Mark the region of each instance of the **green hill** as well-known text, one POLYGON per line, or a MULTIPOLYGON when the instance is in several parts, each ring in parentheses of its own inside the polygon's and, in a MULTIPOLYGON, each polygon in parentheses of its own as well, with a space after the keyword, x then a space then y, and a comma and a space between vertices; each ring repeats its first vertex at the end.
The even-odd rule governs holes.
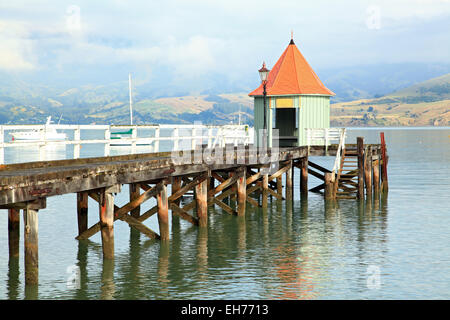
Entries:
POLYGON ((337 103, 331 105, 331 116, 332 124, 336 126, 446 126, 450 126, 450 73, 442 76, 422 82, 375 99, 365 99, 348 102, 337 103))
MULTIPOLYGON (((8 81, 0 80, 0 124, 42 124, 50 114, 56 120, 62 115, 61 123, 70 124, 129 124, 128 82, 124 81, 103 85, 86 85, 72 88, 52 87, 11 79, 8 81)), ((332 104, 331 109, 332 126, 385 126, 408 125, 413 126, 450 125, 450 74, 446 74, 373 99, 363 99, 332 104)), ((237 123, 240 113, 242 123, 253 124, 253 101, 246 92, 223 94, 204 93, 196 95, 152 96, 148 93, 148 83, 138 84, 133 89, 133 119, 135 124, 174 123, 192 123, 197 120, 205 124, 220 124, 237 123)))
POLYGON ((435 78, 419 83, 385 96, 385 97, 411 104, 425 102, 432 102, 437 101, 446 100, 450 99, 450 73, 445 75, 435 78))

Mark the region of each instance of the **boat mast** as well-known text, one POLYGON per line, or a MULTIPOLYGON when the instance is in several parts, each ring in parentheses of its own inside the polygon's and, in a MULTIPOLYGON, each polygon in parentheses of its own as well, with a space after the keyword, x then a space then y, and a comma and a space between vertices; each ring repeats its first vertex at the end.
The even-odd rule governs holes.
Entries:
POLYGON ((240 127, 241 123, 241 105, 239 105, 239 119, 238 124, 240 127))
POLYGON ((129 73, 129 100, 130 116, 130 125, 133 125, 133 121, 132 106, 132 96, 131 79, 131 73, 129 73))

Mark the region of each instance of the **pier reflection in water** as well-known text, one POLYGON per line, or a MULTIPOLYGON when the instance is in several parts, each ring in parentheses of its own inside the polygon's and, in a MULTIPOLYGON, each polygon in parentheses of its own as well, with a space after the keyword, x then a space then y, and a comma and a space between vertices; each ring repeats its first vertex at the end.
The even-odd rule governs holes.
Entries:
POLYGON ((203 298, 244 299, 250 297, 261 299, 300 299, 323 298, 336 289, 345 295, 349 285, 363 290, 367 280, 364 276, 368 264, 383 264, 382 252, 385 239, 387 204, 385 200, 374 200, 356 205, 354 201, 332 204, 312 199, 308 201, 281 202, 275 200, 267 210, 252 210, 244 217, 233 217, 217 210, 212 215, 209 227, 196 230, 175 217, 172 221, 172 239, 168 242, 151 241, 130 230, 129 247, 126 252, 117 254, 114 261, 103 260, 101 268, 88 275, 87 251, 94 251, 101 260, 101 245, 80 241, 77 259, 81 274, 81 286, 73 298, 128 299, 190 299, 203 298))
MULTIPOLYGON (((120 230, 119 238, 128 238, 128 246, 122 245, 113 260, 103 259, 101 244, 90 240, 77 241, 78 245, 73 262, 79 269, 79 286, 75 288, 67 287, 67 273, 51 285, 41 282, 42 291, 36 286, 24 286, 20 281, 20 264, 18 258, 10 258, 5 298, 12 299, 35 299, 58 298, 81 299, 254 299, 310 299, 327 297, 332 293, 346 295, 350 286, 364 291, 366 267, 369 263, 382 265, 387 222, 387 199, 375 199, 361 203, 350 200, 337 203, 325 203, 321 197, 312 195, 308 200, 282 201, 274 199, 267 209, 248 207, 245 217, 232 216, 218 208, 210 210, 209 226, 200 228, 190 225, 174 216, 171 222, 171 240, 167 242, 150 240, 131 229, 120 230)), ((50 271, 43 267, 41 279, 52 278, 50 271)))

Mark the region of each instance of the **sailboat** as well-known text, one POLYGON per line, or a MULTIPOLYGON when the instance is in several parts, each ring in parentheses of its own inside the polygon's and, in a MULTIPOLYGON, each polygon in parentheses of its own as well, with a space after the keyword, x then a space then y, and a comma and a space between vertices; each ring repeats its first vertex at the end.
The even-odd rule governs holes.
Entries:
MULTIPOLYGON (((132 145, 131 141, 123 140, 121 139, 128 138, 132 138, 133 131, 133 127, 128 130, 111 132, 111 140, 115 140, 109 145, 114 146, 130 146, 132 145)), ((131 73, 129 73, 129 103, 130 121, 130 125, 133 125, 133 119, 132 100, 132 92, 131 77, 131 73)), ((149 145, 147 144, 136 144, 139 145, 149 145)))
POLYGON ((56 128, 51 125, 51 116, 48 116, 45 125, 44 129, 38 129, 19 131, 15 131, 10 133, 13 141, 18 140, 38 141, 39 140, 66 140, 66 133, 57 132, 56 128))

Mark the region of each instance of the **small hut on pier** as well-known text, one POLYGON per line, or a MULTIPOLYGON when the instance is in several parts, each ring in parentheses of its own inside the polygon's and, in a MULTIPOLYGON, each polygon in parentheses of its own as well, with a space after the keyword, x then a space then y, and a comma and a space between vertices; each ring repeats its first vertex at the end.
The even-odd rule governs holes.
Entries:
MULTIPOLYGON (((330 96, 336 95, 324 85, 300 52, 292 38, 290 43, 269 73, 266 84, 266 124, 269 148, 273 146, 271 140, 275 138, 273 129, 278 129, 279 146, 285 147, 306 145, 305 128, 330 128, 330 96)), ((263 83, 248 95, 254 98, 254 114, 255 144, 259 144, 258 133, 264 126, 264 118, 263 83)))

